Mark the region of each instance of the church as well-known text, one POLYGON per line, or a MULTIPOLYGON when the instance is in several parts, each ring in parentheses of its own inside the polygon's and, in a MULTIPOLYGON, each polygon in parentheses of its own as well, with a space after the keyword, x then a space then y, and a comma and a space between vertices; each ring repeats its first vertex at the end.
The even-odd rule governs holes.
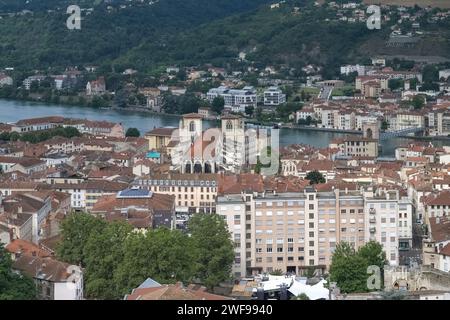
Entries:
POLYGON ((257 143, 249 143, 253 129, 246 132, 244 120, 241 117, 233 115, 225 115, 221 117, 221 126, 218 128, 208 128, 204 130, 203 116, 196 113, 190 113, 183 116, 180 120, 178 131, 178 145, 171 151, 173 170, 178 170, 182 173, 215 173, 227 171, 228 172, 239 173, 243 167, 253 163, 250 155, 256 155, 257 143))

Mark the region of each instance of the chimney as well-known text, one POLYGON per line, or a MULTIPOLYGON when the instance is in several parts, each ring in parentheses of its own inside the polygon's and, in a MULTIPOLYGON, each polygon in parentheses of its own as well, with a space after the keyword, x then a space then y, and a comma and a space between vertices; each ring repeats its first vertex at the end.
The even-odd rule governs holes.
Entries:
POLYGON ((436 217, 436 224, 440 224, 440 218, 438 217, 436 217))
POLYGON ((19 206, 17 209, 17 213, 22 213, 22 206, 19 206))

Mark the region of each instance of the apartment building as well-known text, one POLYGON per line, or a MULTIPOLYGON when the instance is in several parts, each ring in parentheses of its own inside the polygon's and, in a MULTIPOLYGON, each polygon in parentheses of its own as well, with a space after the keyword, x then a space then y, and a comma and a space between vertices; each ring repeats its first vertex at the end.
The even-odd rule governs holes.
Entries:
POLYGON ((447 216, 450 216, 450 190, 445 190, 435 194, 431 194, 423 200, 424 206, 424 210, 427 220, 431 218, 439 218, 447 216))
MULTIPOLYGON (((334 193, 323 193, 319 195, 312 189, 303 192, 275 193, 264 192, 253 196, 245 195, 241 196, 237 195, 221 197, 218 198, 218 213, 226 216, 231 231, 237 248, 234 269, 235 276, 244 276, 251 273, 270 272, 278 269, 287 272, 301 273, 305 269, 311 266, 324 270, 331 260, 330 253, 335 247, 337 241, 336 218, 336 201, 334 193), (242 220, 250 212, 250 219, 242 220)), ((344 228, 344 232, 348 231, 344 228)))
POLYGON ((264 105, 267 106, 277 106, 286 102, 286 95, 282 93, 282 91, 277 87, 273 86, 264 91, 264 105))
POLYGON ((197 174, 171 173, 166 174, 155 174, 139 177, 132 185, 143 189, 147 189, 153 192, 161 194, 171 195, 175 196, 175 211, 181 213, 212 213, 216 212, 216 201, 218 182, 218 175, 201 173, 197 174))
POLYGON ((379 189, 371 194, 366 194, 365 199, 365 220, 368 222, 365 227, 365 237, 367 241, 371 240, 376 241, 382 245, 386 255, 386 259, 390 265, 398 265, 399 259, 399 249, 406 249, 411 247, 412 243, 412 219, 413 211, 412 202, 406 198, 401 198, 398 190, 383 190, 379 189))
POLYGON ((42 81, 45 80, 46 77, 42 75, 33 75, 35 76, 30 76, 25 79, 24 78, 23 85, 26 90, 30 90, 31 86, 31 85, 33 82, 37 82, 38 84, 42 81))
POLYGON ((339 156, 346 157, 378 157, 378 140, 370 138, 357 136, 349 136, 342 139, 336 139, 330 142, 329 148, 339 148, 339 156))
POLYGON ((210 103, 217 97, 223 97, 225 103, 224 107, 234 112, 245 112, 245 108, 248 106, 257 107, 257 97, 255 88, 251 86, 246 86, 242 89, 231 89, 226 86, 221 86, 219 87, 210 89, 207 94, 207 99, 210 103))
POLYGON ((323 272, 328 269, 337 243, 345 241, 357 249, 372 239, 382 243, 390 264, 398 265, 399 240, 410 241, 412 224, 412 204, 405 199, 400 199, 398 191, 374 192, 370 190, 366 192, 355 189, 328 189, 319 191, 310 186, 292 185, 285 191, 281 192, 266 185, 261 189, 260 184, 256 183, 254 189, 247 187, 239 192, 235 189, 220 194, 217 199, 217 213, 225 218, 235 245, 235 261, 233 265, 233 274, 237 278, 252 274, 277 270, 299 274, 312 267, 323 272))
POLYGON ((23 239, 35 243, 39 242, 42 231, 42 226, 45 220, 48 216, 51 210, 51 199, 47 193, 33 192, 27 192, 11 195, 0 201, 0 225, 1 225, 12 230, 13 238, 18 239, 23 239))
POLYGON ((49 185, 42 185, 41 189, 52 189, 61 192, 67 193, 71 195, 71 207, 77 210, 91 210, 99 198, 106 195, 111 195, 127 188, 129 184, 119 182, 104 180, 95 181, 93 180, 80 183, 56 183, 49 185))
POLYGON ((402 130, 412 128, 424 128, 425 126, 425 118, 423 114, 418 112, 400 112, 396 114, 396 119, 395 123, 396 125, 394 130, 402 130))
POLYGON ((358 65, 345 65, 340 67, 340 73, 344 75, 348 75, 351 73, 357 72, 359 77, 365 75, 366 71, 366 66, 357 64, 358 65))

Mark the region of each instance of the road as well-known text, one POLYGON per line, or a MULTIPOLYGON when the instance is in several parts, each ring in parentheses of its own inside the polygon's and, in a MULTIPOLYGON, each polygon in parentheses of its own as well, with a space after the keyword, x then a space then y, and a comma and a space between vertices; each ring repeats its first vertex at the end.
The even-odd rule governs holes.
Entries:
POLYGON ((328 100, 329 100, 330 97, 333 89, 334 88, 329 86, 326 86, 322 87, 318 96, 319 99, 328 100))
POLYGON ((400 265, 404 265, 411 266, 411 264, 416 264, 416 263, 420 265, 422 262, 422 243, 423 233, 421 224, 415 223, 414 221, 413 225, 413 229, 412 248, 408 250, 403 251, 399 251, 399 259, 400 265))

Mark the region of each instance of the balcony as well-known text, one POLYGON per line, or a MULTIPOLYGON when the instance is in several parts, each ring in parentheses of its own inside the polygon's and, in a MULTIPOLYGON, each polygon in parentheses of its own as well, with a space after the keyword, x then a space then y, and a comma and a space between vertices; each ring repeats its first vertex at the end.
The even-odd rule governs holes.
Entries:
POLYGON ((369 229, 370 233, 375 233, 376 232, 376 228, 374 227, 370 227, 369 229))
POLYGON ((370 208, 369 210, 369 214, 373 215, 376 214, 376 210, 374 208, 370 208))
POLYGON ((374 217, 370 217, 369 220, 369 222, 373 224, 374 223, 376 223, 376 218, 374 217))

